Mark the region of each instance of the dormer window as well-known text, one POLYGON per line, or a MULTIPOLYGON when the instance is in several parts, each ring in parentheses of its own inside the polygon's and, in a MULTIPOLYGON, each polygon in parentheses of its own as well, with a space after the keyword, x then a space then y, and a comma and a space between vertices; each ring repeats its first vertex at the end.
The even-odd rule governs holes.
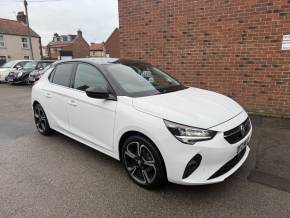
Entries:
POLYGON ((4 48, 5 46, 4 36, 2 35, 0 35, 0 47, 4 48))

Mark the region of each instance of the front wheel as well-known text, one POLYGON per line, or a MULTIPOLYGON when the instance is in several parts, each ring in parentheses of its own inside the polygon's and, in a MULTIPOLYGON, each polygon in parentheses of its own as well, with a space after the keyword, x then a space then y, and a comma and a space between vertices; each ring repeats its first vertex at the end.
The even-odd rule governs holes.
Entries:
POLYGON ((41 105, 40 104, 36 104, 34 107, 34 119, 37 130, 43 135, 49 135, 53 132, 49 125, 49 123, 45 113, 41 105))
POLYGON ((122 150, 122 161, 129 176, 136 184, 144 188, 150 189, 158 187, 165 183, 167 180, 166 172, 163 160, 158 150, 153 143, 144 137, 140 136, 132 136, 127 139, 123 145, 122 150))

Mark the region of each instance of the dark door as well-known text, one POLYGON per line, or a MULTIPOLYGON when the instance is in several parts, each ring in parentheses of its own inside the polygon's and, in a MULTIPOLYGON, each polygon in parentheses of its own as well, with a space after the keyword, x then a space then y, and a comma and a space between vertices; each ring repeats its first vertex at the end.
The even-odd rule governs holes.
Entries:
POLYGON ((6 63, 6 56, 0 56, 0 66, 1 66, 6 63))

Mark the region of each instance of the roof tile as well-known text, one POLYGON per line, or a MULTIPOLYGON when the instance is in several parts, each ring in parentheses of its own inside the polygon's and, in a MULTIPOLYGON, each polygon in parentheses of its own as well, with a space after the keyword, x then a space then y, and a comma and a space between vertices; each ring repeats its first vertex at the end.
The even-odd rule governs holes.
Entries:
POLYGON ((102 43, 91 43, 90 47, 90 51, 103 51, 104 49, 104 44, 102 43))
MULTIPOLYGON (((29 33, 27 25, 24 24, 24 23, 13 20, 4 19, 0 18, 0 33, 4 34, 13 35, 25 36, 29 36, 29 33)), ((40 37, 39 35, 30 28, 30 35, 33 37, 40 37)))

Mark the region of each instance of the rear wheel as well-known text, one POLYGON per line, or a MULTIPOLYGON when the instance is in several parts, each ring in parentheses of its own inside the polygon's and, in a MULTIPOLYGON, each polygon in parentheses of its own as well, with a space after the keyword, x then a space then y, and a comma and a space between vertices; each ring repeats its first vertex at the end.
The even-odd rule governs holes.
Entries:
POLYGON ((40 104, 36 104, 34 107, 34 119, 37 130, 43 135, 49 135, 53 132, 49 125, 49 123, 45 113, 41 105, 40 104))
POLYGON ((159 152, 153 143, 144 137, 140 136, 130 136, 125 142, 122 148, 122 161, 129 176, 136 184, 144 188, 150 189, 155 188, 163 184, 167 181, 166 172, 164 165, 163 160, 159 152))

